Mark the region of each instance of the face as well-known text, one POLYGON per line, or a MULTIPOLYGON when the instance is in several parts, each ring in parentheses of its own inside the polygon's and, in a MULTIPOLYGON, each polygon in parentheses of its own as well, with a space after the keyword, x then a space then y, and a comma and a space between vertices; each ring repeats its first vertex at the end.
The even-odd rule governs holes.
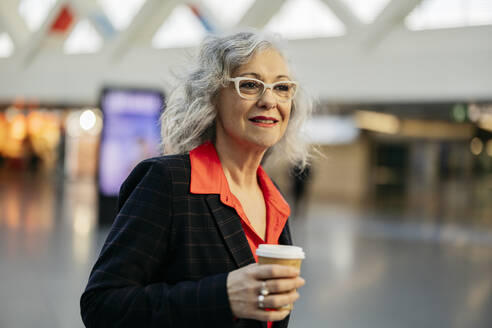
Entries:
MULTIPOLYGON (((236 146, 252 147, 261 150, 265 150, 274 145, 282 138, 287 127, 291 110, 292 100, 281 103, 270 88, 265 91, 261 98, 254 100, 244 99, 237 94, 233 82, 231 82, 219 92, 216 103, 217 113, 216 135, 218 142, 225 141, 236 146)), ((273 83, 279 81, 291 80, 287 64, 283 57, 275 50, 268 49, 256 53, 249 62, 241 66, 232 74, 231 78, 238 77, 248 77, 257 79, 267 83, 273 83)))

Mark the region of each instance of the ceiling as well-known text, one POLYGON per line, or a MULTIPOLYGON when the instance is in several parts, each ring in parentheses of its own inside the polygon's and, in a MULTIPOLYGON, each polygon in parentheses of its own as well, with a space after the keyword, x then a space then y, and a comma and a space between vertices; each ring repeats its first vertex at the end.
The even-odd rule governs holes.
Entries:
POLYGON ((101 88, 106 85, 118 85, 160 88, 167 92, 173 83, 172 71, 184 64, 184 58, 195 50, 195 46, 206 34, 227 32, 242 27, 252 27, 278 33, 289 40, 291 62, 299 80, 319 101, 335 103, 363 103, 480 102, 492 100, 492 24, 492 2, 488 0, 245 0, 238 1, 212 0, 183 1, 179 0, 1 0, 0 5, 0 104, 9 104, 21 100, 41 104, 96 104, 101 88))

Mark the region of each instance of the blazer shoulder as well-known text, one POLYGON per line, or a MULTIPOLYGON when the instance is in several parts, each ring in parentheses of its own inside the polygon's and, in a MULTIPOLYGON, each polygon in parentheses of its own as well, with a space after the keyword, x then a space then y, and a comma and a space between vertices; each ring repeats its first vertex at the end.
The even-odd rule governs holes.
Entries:
POLYGON ((190 168, 190 162, 188 154, 184 154, 180 155, 168 155, 149 158, 142 161, 137 164, 132 170, 129 175, 127 179, 135 179, 139 180, 149 173, 155 175, 159 175, 159 173, 163 173, 164 176, 166 172, 170 171, 189 170, 190 168))
POLYGON ((168 155, 157 157, 151 158, 142 162, 148 165, 152 165, 157 172, 162 172, 169 176, 173 184, 189 184, 190 180, 191 172, 191 165, 189 157, 189 154, 180 154, 178 155, 168 155))
POLYGON ((132 191, 139 185, 146 187, 152 186, 156 188, 160 186, 168 186, 171 190, 173 185, 185 184, 189 184, 191 167, 188 154, 183 154, 181 155, 170 155, 155 157, 144 160, 137 164, 126 179, 121 186, 119 196, 119 206, 121 207, 132 191))
POLYGON ((189 154, 181 154, 177 155, 167 155, 150 158, 142 161, 135 167, 130 175, 131 176, 134 174, 141 175, 142 173, 146 173, 150 170, 157 174, 162 173, 163 175, 170 174, 172 175, 182 173, 190 172, 191 166, 189 158, 189 154))
POLYGON ((149 158, 144 160, 137 165, 151 165, 162 166, 173 169, 185 168, 189 168, 190 166, 189 154, 179 154, 175 155, 166 155, 149 158))

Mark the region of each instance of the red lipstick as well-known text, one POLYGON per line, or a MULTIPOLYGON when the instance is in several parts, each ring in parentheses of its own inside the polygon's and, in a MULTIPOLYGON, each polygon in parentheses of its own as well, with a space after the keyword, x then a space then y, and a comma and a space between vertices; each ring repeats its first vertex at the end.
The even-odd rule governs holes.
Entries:
POLYGON ((248 119, 257 126, 264 127, 271 127, 276 125, 279 121, 278 119, 272 117, 260 116, 256 116, 248 119))

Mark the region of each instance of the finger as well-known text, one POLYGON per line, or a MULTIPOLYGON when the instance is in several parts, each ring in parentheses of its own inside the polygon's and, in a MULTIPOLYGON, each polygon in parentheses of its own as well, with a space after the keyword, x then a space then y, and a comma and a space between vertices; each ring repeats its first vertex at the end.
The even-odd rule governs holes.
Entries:
POLYGON ((262 311, 258 313, 258 315, 257 319, 260 321, 279 321, 285 319, 290 313, 290 311, 288 310, 271 311, 267 311, 261 310, 262 311))
MULTIPOLYGON (((287 279, 283 278, 266 280, 264 285, 269 293, 283 293, 288 292, 301 287, 305 284, 305 280, 299 276, 295 278, 291 278, 287 279)), ((259 290, 261 290, 261 282, 260 286, 259 290)))
POLYGON ((267 308, 271 308, 275 309, 283 307, 293 303, 299 298, 299 294, 295 291, 293 291, 289 293, 279 294, 269 295, 264 298, 264 302, 263 303, 266 309, 267 308))
POLYGON ((254 277, 259 280, 264 280, 278 278, 290 278, 295 277, 299 275, 299 269, 295 268, 296 267, 274 264, 270 264, 266 265, 258 265, 254 270, 254 277))

